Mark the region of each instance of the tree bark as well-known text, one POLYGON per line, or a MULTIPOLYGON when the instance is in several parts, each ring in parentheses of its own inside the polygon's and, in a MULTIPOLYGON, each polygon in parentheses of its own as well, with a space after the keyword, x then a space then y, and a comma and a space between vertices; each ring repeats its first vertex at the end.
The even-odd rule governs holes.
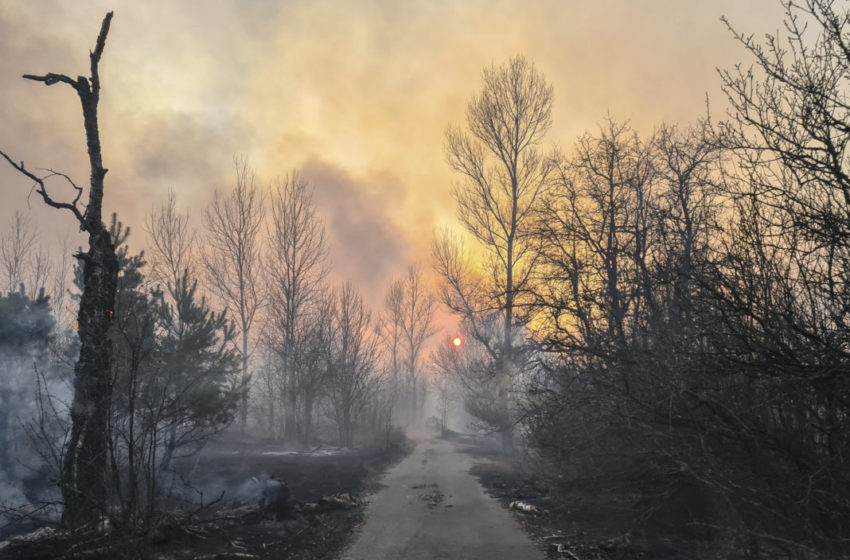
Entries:
POLYGON ((88 252, 75 255, 83 262, 83 289, 78 316, 78 327, 81 344, 79 357, 75 367, 73 399, 70 412, 72 424, 71 433, 63 459, 60 484, 64 505, 62 520, 68 526, 81 527, 98 521, 107 504, 106 478, 109 434, 108 418, 111 398, 112 345, 108 335, 113 316, 117 285, 118 262, 113 241, 102 221, 102 202, 106 170, 103 166, 97 116, 100 88, 98 65, 103 52, 113 13, 109 12, 104 17, 94 50, 90 52, 90 76, 73 79, 64 74, 24 75, 25 79, 42 82, 48 86, 58 83, 67 84, 75 90, 81 102, 90 168, 89 200, 82 212, 78 204, 83 192, 67 175, 52 171, 45 177, 39 177, 1 151, 0 156, 35 183, 35 190, 50 207, 71 211, 80 224, 80 229, 89 235, 88 252), (45 179, 57 175, 66 179, 77 192, 72 202, 55 201, 46 189, 45 179))
MULTIPOLYGON (((108 333, 111 321, 109 315, 114 306, 118 267, 114 247, 107 231, 103 228, 99 233, 90 235, 90 249, 83 257, 84 286, 78 317, 81 346, 80 355, 75 367, 74 396, 71 408, 72 431, 64 458, 60 483, 65 507, 62 518, 63 522, 72 526, 81 526, 96 520, 106 501, 106 489, 105 480, 108 432, 107 427, 110 403, 112 346, 108 333)), ((99 182, 102 189, 102 175, 99 182)))

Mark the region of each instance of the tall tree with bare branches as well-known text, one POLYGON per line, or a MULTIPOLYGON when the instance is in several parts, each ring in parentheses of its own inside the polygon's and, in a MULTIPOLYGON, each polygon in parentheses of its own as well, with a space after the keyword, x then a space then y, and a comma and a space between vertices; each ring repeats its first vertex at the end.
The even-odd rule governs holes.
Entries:
MULTIPOLYGON (((451 126, 446 133, 446 151, 449 165, 461 178, 452 191, 460 221, 485 251, 488 278, 478 287, 485 290, 484 309, 455 308, 451 297, 446 303, 470 322, 477 321, 476 315, 500 313, 503 321, 501 340, 492 356, 499 376, 507 376, 514 356, 513 342, 516 312, 527 292, 537 259, 533 236, 529 227, 533 210, 547 184, 553 165, 539 147, 551 124, 552 88, 528 59, 518 55, 500 66, 493 65, 484 69, 482 90, 471 99, 466 112, 467 132, 451 126)), ((509 448, 513 433, 507 426, 502 429, 505 445, 509 448)), ((465 302, 472 301, 466 295, 454 294, 465 302)))
POLYGON ((78 316, 81 344, 79 358, 75 367, 74 396, 71 408, 72 427, 63 460, 60 484, 64 503, 63 522, 75 526, 82 526, 96 521, 103 510, 107 493, 105 481, 110 397, 110 376, 112 357, 112 347, 108 332, 111 325, 117 284, 118 262, 113 241, 102 220, 102 202, 104 194, 104 180, 107 170, 103 165, 99 133, 97 108, 100 97, 100 81, 98 68, 104 49, 112 18, 110 11, 103 19, 94 50, 90 51, 90 77, 80 76, 74 79, 64 74, 24 75, 25 79, 41 82, 48 86, 58 83, 67 84, 75 90, 81 102, 91 175, 87 202, 82 208, 79 204, 84 192, 68 175, 55 171, 39 176, 0 150, 0 155, 21 173, 34 182, 34 188, 46 204, 54 208, 70 211, 78 221, 81 230, 88 234, 88 250, 75 255, 83 262, 83 288, 78 316), (58 177, 66 181, 75 193, 70 202, 57 200, 47 188, 47 180, 58 177))
POLYGON ((305 346, 301 338, 311 332, 306 322, 311 316, 311 312, 320 300, 322 283, 328 271, 324 224, 317 215, 310 185, 300 174, 292 173, 276 186, 271 198, 272 220, 268 234, 269 251, 268 268, 269 312, 268 337, 281 359, 283 371, 282 396, 284 402, 283 427, 283 438, 291 441, 298 438, 298 399, 300 388, 298 364, 302 361, 299 352, 305 346))
MULTIPOLYGON (((206 245, 209 250, 202 254, 202 260, 207 274, 209 287, 220 299, 235 322, 241 339, 240 353, 243 385, 249 382, 248 370, 250 333, 263 301, 260 279, 260 259, 261 253, 260 236, 264 215, 262 196, 255 184, 255 174, 244 159, 235 158, 236 184, 228 194, 214 193, 213 200, 206 209, 206 245)), ((248 401, 246 392, 241 403, 240 416, 240 428, 244 432, 247 421, 248 401)))
POLYGON ((338 431, 340 445, 351 447, 354 442, 354 434, 357 423, 369 401, 376 393, 379 381, 374 374, 379 356, 378 340, 374 330, 371 312, 364 303, 362 298, 351 283, 345 283, 336 292, 333 306, 333 330, 332 353, 333 373, 329 378, 328 395, 331 406, 331 414, 338 431))
POLYGON ((434 333, 433 324, 434 313, 436 302, 432 294, 428 290, 422 277, 421 269, 415 266, 411 266, 402 282, 401 328, 403 336, 406 380, 410 392, 411 412, 414 416, 418 415, 425 388, 420 382, 422 351, 423 346, 429 337, 434 333))
POLYGON ((395 399, 399 396, 402 386, 401 368, 402 358, 402 318, 403 296, 403 281, 395 278, 388 287, 385 295, 383 312, 377 329, 381 334, 387 352, 386 358, 387 377, 390 385, 391 398, 391 404, 395 405, 395 399))
POLYGON ((433 320, 436 303, 434 296, 427 288, 423 279, 421 269, 416 266, 410 266, 405 276, 392 282, 387 291, 385 298, 385 308, 379 329, 388 351, 387 355, 389 380, 392 386, 390 390, 393 397, 402 396, 406 398, 407 409, 410 419, 415 420, 424 395, 424 386, 420 384, 422 348, 427 339, 433 334, 433 320))
POLYGON ((175 190, 169 189, 166 199, 159 207, 155 207, 148 216, 145 224, 149 243, 149 260, 151 264, 150 277, 165 290, 170 299, 177 301, 178 287, 185 272, 194 272, 195 264, 195 235, 189 224, 189 215, 178 212, 175 190))

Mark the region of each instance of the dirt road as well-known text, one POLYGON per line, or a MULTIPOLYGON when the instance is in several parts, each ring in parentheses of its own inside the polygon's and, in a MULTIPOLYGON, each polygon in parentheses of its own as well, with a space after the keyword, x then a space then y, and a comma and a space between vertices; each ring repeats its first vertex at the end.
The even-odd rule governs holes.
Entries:
POLYGON ((468 472, 474 460, 468 456, 455 450, 453 443, 437 440, 425 440, 407 458, 387 473, 381 482, 385 486, 374 497, 366 512, 366 521, 361 533, 343 556, 344 560, 426 560, 446 559, 469 560, 543 560, 543 554, 535 549, 506 511, 493 499, 486 494, 476 479, 468 472))

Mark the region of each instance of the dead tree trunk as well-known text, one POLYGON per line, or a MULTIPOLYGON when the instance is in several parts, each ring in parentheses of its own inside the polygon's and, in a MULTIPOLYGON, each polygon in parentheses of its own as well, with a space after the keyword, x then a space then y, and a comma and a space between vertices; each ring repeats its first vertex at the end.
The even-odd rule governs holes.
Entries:
POLYGON ((75 367, 74 396, 71 408, 72 429, 63 460, 60 484, 64 503, 63 522, 69 526, 80 527, 97 521, 106 503, 107 494, 106 481, 108 441, 108 416, 110 405, 110 374, 112 359, 112 347, 108 332, 112 320, 117 283, 118 263, 113 242, 102 220, 102 204, 105 169, 102 163, 97 114, 100 88, 98 65, 103 52, 112 17, 110 12, 104 17, 94 50, 90 54, 91 77, 71 78, 63 74, 23 75, 25 79, 43 82, 49 86, 59 82, 67 83, 76 91, 81 101, 91 173, 89 199, 83 210, 77 205, 83 192, 66 174, 51 171, 48 176, 38 177, 4 153, 0 153, 12 166, 35 182, 36 191, 50 207, 70 210, 89 237, 89 251, 75 255, 82 261, 84 284, 78 316, 78 329, 81 342, 80 355, 75 367), (55 176, 63 177, 75 190, 76 196, 72 202, 58 202, 48 195, 44 180, 55 176))

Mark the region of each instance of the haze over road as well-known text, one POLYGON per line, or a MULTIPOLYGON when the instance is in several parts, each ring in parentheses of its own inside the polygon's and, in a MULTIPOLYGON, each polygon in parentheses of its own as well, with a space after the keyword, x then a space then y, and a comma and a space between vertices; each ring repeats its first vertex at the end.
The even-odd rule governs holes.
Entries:
POLYGON ((454 444, 437 440, 427 440, 420 443, 406 459, 389 471, 381 481, 386 486, 375 495, 366 512, 366 522, 361 533, 343 556, 344 560, 424 560, 447 559, 470 560, 543 560, 543 554, 536 550, 508 513, 492 498, 486 494, 480 484, 469 472, 474 459, 456 450, 454 444))

